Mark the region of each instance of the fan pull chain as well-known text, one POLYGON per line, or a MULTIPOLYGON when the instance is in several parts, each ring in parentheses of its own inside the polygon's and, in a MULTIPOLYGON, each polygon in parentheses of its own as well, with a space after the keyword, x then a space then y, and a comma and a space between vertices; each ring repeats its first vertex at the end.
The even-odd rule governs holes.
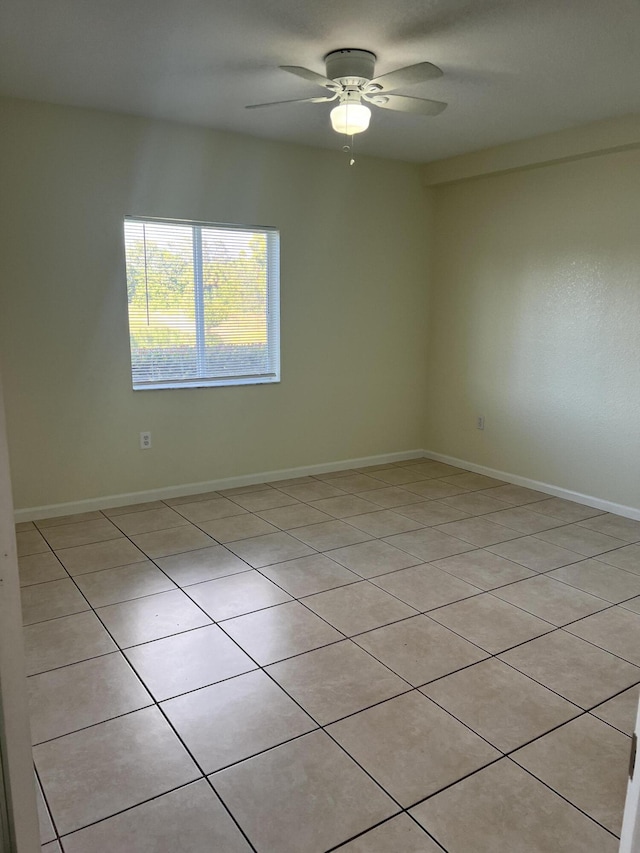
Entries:
POLYGON ((350 154, 349 165, 352 166, 355 164, 354 145, 354 137, 355 136, 351 135, 351 145, 345 145, 342 147, 342 151, 348 154, 350 154))
POLYGON ((349 161, 349 165, 352 166, 355 164, 354 147, 354 137, 355 136, 351 135, 351 139, 350 150, 351 156, 349 161))

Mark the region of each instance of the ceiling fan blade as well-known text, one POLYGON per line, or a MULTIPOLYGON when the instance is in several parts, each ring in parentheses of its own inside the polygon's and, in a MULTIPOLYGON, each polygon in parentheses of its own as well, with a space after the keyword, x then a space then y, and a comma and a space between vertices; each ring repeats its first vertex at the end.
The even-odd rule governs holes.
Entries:
POLYGON ((321 103, 333 101, 338 97, 336 92, 336 95, 329 97, 319 97, 287 100, 275 102, 247 105, 244 107, 247 109, 251 109, 274 106, 283 104, 304 103, 321 103))
POLYGON ((309 81, 330 89, 338 90, 340 86, 332 80, 307 68, 296 66, 279 66, 281 70, 284 70, 309 81))
POLYGON ((364 94, 364 100, 380 108, 429 116, 434 116, 439 114, 447 107, 447 103, 395 94, 375 95, 368 95, 364 94))
POLYGON ((393 71, 375 78, 369 83, 367 88, 374 86, 381 91, 389 91, 405 85, 414 84, 442 76, 443 73, 441 69, 429 62, 422 62, 393 71))

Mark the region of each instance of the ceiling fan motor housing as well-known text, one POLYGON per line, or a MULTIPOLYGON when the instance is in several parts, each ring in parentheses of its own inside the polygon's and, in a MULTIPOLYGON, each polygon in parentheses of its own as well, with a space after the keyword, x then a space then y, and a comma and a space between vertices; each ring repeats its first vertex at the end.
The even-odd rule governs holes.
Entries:
POLYGON ((376 57, 372 52, 359 49, 341 49, 328 53, 325 58, 326 75, 329 79, 339 81, 345 85, 360 85, 374 78, 374 72, 376 57))

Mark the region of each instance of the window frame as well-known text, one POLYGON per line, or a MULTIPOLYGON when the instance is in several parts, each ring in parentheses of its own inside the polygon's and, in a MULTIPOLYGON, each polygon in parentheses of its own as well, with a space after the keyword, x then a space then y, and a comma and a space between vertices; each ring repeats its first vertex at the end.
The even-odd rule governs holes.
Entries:
POLYGON ((161 217, 132 215, 125 215, 123 223, 125 259, 125 278, 128 291, 128 280, 126 238, 126 227, 128 222, 188 226, 192 228, 194 295, 197 377, 186 379, 135 380, 133 369, 133 342, 129 309, 127 304, 127 315, 132 385, 134 391, 238 386, 276 384, 280 382, 280 232, 276 227, 247 225, 161 217), (267 373, 252 374, 248 373, 222 377, 206 376, 204 369, 206 344, 202 250, 202 230, 207 228, 229 231, 251 232, 265 236, 267 248, 266 255, 266 312, 267 362, 272 369, 267 373))

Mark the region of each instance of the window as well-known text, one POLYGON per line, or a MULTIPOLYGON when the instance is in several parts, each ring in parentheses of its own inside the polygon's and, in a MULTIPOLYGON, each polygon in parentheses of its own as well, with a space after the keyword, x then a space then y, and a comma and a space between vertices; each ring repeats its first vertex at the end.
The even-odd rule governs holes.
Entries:
POLYGON ((126 217, 124 227, 133 390, 279 382, 279 233, 276 229, 126 217))

